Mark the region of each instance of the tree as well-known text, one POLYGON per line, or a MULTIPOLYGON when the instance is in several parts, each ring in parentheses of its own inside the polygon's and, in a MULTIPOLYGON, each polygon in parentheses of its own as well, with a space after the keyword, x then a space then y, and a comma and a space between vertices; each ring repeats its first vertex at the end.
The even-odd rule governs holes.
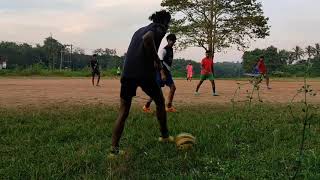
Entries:
POLYGON ((252 51, 245 51, 242 57, 243 61, 243 67, 245 71, 245 72, 249 72, 251 73, 255 64, 256 64, 260 56, 263 55, 264 51, 264 50, 259 49, 255 49, 252 51))
POLYGON ((313 56, 315 55, 315 51, 314 47, 313 47, 309 45, 310 46, 307 46, 305 50, 307 51, 305 51, 308 56, 309 61, 312 57, 313 56))
POLYGON ((292 52, 294 56, 294 60, 297 62, 301 60, 301 59, 304 54, 304 52, 302 48, 298 46, 297 45, 294 49, 293 47, 293 52, 292 52))
POLYGON ((293 60, 293 57, 292 52, 288 51, 283 49, 284 50, 280 50, 279 53, 279 57, 282 62, 286 64, 292 64, 293 60))
POLYGON ((271 46, 265 49, 256 49, 252 51, 245 51, 243 57, 243 66, 245 71, 247 72, 251 72, 254 66, 257 62, 260 56, 264 56, 265 58, 265 63, 268 68, 268 72, 280 71, 283 70, 287 63, 290 59, 290 52, 289 52, 285 50, 278 51, 277 47, 271 46))
POLYGON ((57 64, 58 66, 58 57, 60 57, 61 48, 62 49, 66 48, 59 42, 55 39, 51 37, 47 37, 44 41, 44 43, 43 48, 44 48, 47 55, 47 61, 49 65, 50 69, 54 69, 57 64))
POLYGON ((238 48, 243 48, 247 47, 249 40, 257 38, 264 38, 269 35, 268 18, 264 17, 261 3, 256 0, 198 0, 162 0, 161 6, 165 7, 174 17, 171 24, 170 31, 178 36, 178 42, 177 44, 180 49, 184 49, 191 46, 200 47, 204 48, 206 50, 210 50, 214 53, 232 45, 237 45, 238 48))
POLYGON ((314 48, 315 53, 315 56, 316 58, 320 58, 320 44, 318 43, 315 44, 315 50, 314 48))
POLYGON ((81 48, 77 47, 73 50, 74 55, 75 54, 85 55, 85 50, 81 48))
POLYGON ((104 53, 105 55, 110 56, 116 56, 117 54, 117 53, 116 49, 113 49, 105 48, 104 53))
POLYGON ((93 53, 98 55, 101 56, 116 56, 117 54, 116 49, 112 49, 106 48, 104 49, 100 48, 95 50, 94 49, 93 53))
POLYGON ((99 49, 95 49, 93 52, 93 54, 97 54, 98 56, 102 56, 104 54, 104 50, 101 48, 97 48, 99 49))
POLYGON ((265 62, 268 68, 268 70, 269 72, 281 70, 286 64, 286 63, 287 62, 282 59, 281 58, 277 48, 273 46, 271 46, 264 50, 264 51, 262 55, 265 57, 265 62))

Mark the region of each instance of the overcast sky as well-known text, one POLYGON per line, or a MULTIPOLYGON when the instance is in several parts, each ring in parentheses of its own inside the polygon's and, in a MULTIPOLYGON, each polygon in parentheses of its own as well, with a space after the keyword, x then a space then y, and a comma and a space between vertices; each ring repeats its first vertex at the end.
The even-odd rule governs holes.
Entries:
MULTIPOLYGON (((46 0, 0 0, 0 41, 7 41, 26 42, 30 44, 42 43, 44 39, 52 33, 53 37, 63 43, 71 43, 86 50, 86 53, 91 53, 93 49, 100 48, 108 48, 117 49, 118 54, 122 55, 127 49, 130 40, 135 30, 140 27, 149 24, 148 16, 161 8, 160 6, 161 0, 46 0)), ((270 18, 271 34, 268 38, 251 43, 250 49, 259 48, 264 48, 274 44, 277 48, 292 49, 295 45, 306 46, 310 44, 320 43, 320 12, 318 9, 320 6, 320 0, 261 0, 263 7, 266 16, 270 18)), ((241 61, 242 52, 232 49, 228 49, 223 52, 216 55, 215 61, 241 61)), ((203 57, 203 50, 199 48, 190 48, 182 52, 177 53, 175 56, 198 61, 203 57)))

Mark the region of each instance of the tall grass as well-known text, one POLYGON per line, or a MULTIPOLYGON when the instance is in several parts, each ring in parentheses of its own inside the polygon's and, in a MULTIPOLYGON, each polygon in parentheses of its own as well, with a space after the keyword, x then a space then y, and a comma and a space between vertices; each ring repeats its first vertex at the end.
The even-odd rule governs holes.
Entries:
MULTIPOLYGON (((269 179, 287 179, 291 177, 296 167, 295 163, 297 151, 300 145, 300 122, 293 120, 285 105, 273 105, 253 104, 250 113, 244 111, 245 107, 238 106, 235 110, 237 115, 236 120, 227 106, 185 106, 180 108, 178 113, 168 115, 169 127, 173 135, 183 132, 189 132, 196 136, 198 144, 190 151, 178 151, 173 144, 161 144, 156 141, 159 135, 158 124, 154 115, 143 114, 139 108, 134 107, 127 121, 126 128, 120 145, 128 154, 122 158, 111 161, 107 159, 107 154, 110 147, 112 126, 117 115, 117 107, 91 105, 85 106, 61 107, 13 109, 0 109, 0 152, 1 156, 0 167, 0 179, 112 179, 269 179)), ((308 134, 308 139, 305 143, 305 150, 304 157, 301 162, 302 167, 298 177, 305 179, 320 179, 320 126, 319 121, 310 121, 311 125, 308 134)), ((299 115, 303 115, 303 111, 295 111, 299 115)), ((292 106, 293 110, 299 110, 299 107, 292 106)), ((319 114, 315 114, 315 118, 319 118, 319 114)))

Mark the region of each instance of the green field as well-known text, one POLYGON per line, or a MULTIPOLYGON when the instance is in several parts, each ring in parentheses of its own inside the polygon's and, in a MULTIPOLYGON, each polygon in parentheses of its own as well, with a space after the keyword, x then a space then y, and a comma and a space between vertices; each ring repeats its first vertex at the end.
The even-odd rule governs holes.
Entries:
MULTIPOLYGON (((117 114, 117 108, 108 106, 91 106, 60 107, 56 106, 39 109, 34 108, 0 109, 0 151, 1 155, 0 168, 0 179, 160 179, 287 179, 292 177, 297 167, 297 162, 303 124, 300 120, 293 120, 286 105, 256 105, 250 109, 238 106, 233 112, 229 106, 200 106, 180 107, 180 112, 168 115, 171 133, 189 132, 195 135, 197 139, 197 144, 192 150, 184 152, 178 151, 173 144, 162 144, 156 141, 159 134, 157 121, 153 115, 140 113, 140 109, 132 108, 120 146, 128 153, 120 159, 109 161, 107 156, 111 141, 111 130, 117 114)), ((305 179, 320 179, 320 130, 319 113, 310 120, 306 133, 306 143, 303 159, 298 178, 305 179)), ((302 115, 302 112, 298 106, 294 108, 296 116, 302 115)))

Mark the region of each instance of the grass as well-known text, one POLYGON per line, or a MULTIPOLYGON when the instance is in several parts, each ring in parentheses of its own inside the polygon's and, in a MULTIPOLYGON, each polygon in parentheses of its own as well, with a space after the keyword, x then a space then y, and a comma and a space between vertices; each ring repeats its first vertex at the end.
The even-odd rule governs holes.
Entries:
MULTIPOLYGON (((39 68, 28 68, 26 69, 18 69, 4 70, 0 70, 0 76, 5 77, 11 77, 24 76, 28 77, 32 76, 47 77, 91 77, 91 70, 89 69, 85 69, 73 71, 67 70, 51 70, 39 68)), ((116 71, 115 69, 111 69, 109 70, 105 70, 101 71, 101 76, 104 77, 104 76, 111 77, 109 76, 115 77, 117 76, 116 71)))
MULTIPOLYGON (((180 112, 168 115, 170 129, 172 134, 177 134, 181 132, 189 132, 197 137, 197 145, 190 151, 182 152, 177 150, 173 144, 161 144, 156 141, 159 134, 157 121, 153 115, 141 113, 137 107, 133 108, 128 119, 122 140, 121 145, 127 152, 126 156, 114 161, 107 160, 107 154, 110 147, 112 126, 117 114, 117 108, 108 106, 83 106, 63 107, 55 106, 39 109, 28 107, 17 109, 0 108, 0 153, 1 157, 0 166, 0 179, 288 179, 294 175, 302 127, 301 122, 297 122, 292 119, 286 105, 261 105, 257 104, 250 109, 239 106, 232 112, 230 107, 222 106, 187 106, 179 108, 180 112)), ((317 114, 311 122, 306 134, 306 141, 304 158, 298 178, 305 179, 320 179, 320 129, 319 114, 317 114)), ((296 113, 300 115, 299 107, 295 107, 296 113)))

